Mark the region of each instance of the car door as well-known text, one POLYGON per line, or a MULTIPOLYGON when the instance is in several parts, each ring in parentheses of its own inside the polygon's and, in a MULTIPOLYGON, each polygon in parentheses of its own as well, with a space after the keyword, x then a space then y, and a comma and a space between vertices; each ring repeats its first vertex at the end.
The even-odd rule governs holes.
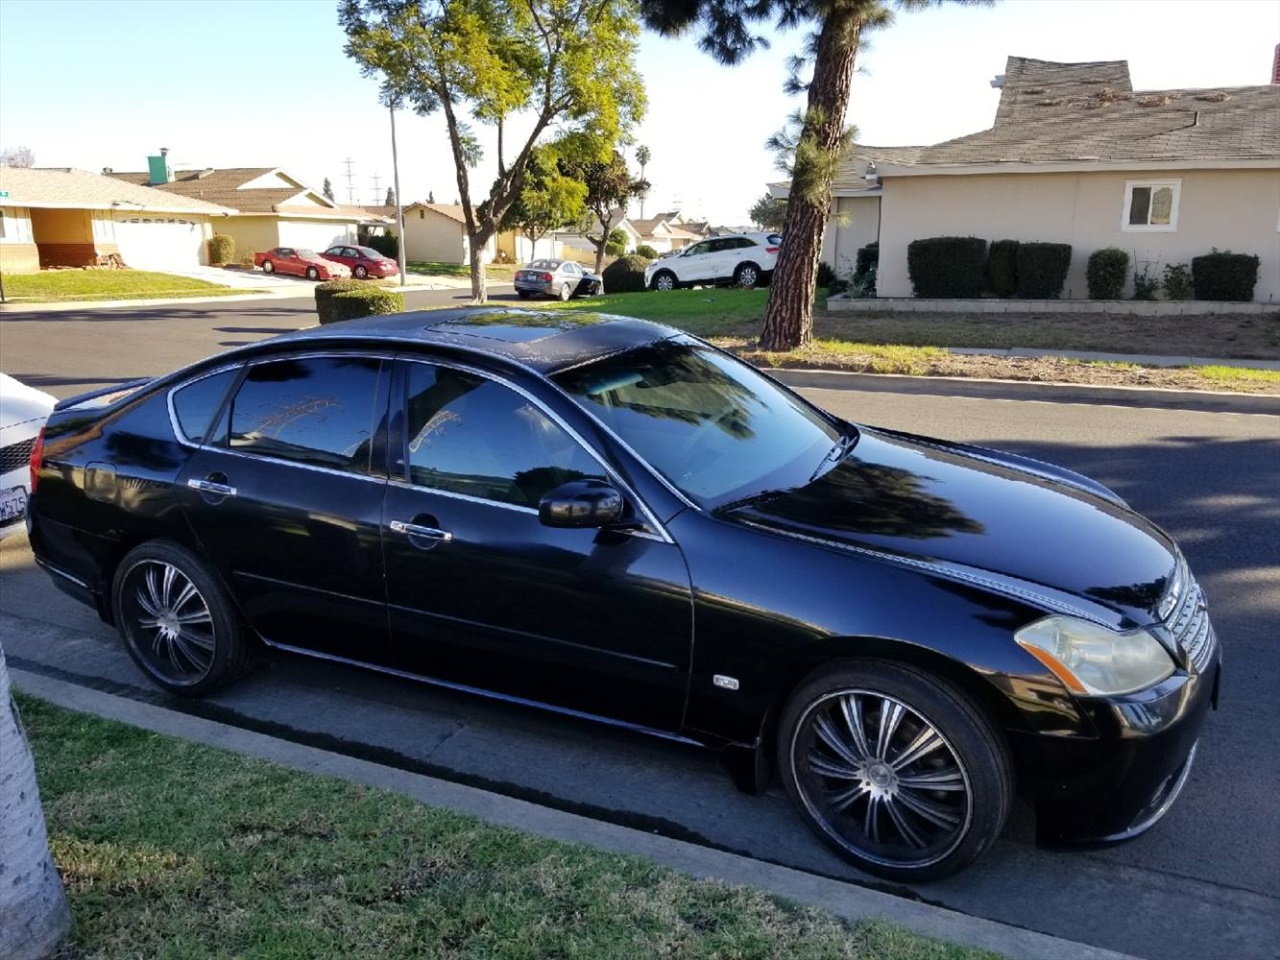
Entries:
POLYGON ((183 511, 203 551, 216 564, 249 624, 272 644, 383 664, 388 650, 381 545, 381 518, 385 488, 384 440, 391 361, 374 356, 335 354, 298 356, 254 362, 245 369, 207 438, 201 437, 178 478, 183 511))
POLYGON ((296 251, 292 248, 277 248, 276 253, 278 258, 275 262, 276 272, 288 275, 299 275, 300 272, 298 259, 296 255, 296 251))
POLYGON ((714 277, 713 268, 712 253, 714 240, 705 240, 693 245, 680 255, 674 264, 680 282, 685 283, 709 281, 714 277))
POLYGON ((399 668, 448 682, 668 731, 679 729, 685 702, 692 638, 692 595, 682 552, 628 494, 638 522, 634 531, 550 528, 539 521, 539 497, 570 479, 615 480, 565 423, 515 385, 463 366, 404 360, 392 394, 405 400, 394 422, 389 485, 383 519, 389 617, 394 657, 399 668))
POLYGON ((562 265, 561 269, 564 281, 569 285, 571 295, 577 294, 583 279, 583 272, 580 266, 576 262, 570 261, 565 261, 562 265))

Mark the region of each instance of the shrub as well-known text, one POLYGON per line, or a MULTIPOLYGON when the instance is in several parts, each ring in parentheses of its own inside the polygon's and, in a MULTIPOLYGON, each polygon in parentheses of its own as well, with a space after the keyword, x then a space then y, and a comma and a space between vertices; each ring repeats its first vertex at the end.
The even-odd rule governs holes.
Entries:
POLYGON ((1152 301, 1156 299, 1156 295, 1160 285, 1158 278, 1152 275, 1150 271, 1150 264, 1146 264, 1140 274, 1135 271, 1133 279, 1134 285, 1134 293, 1132 299, 1142 301, 1152 301))
POLYGON ((1165 266, 1162 286, 1165 296, 1169 300, 1179 301, 1192 299, 1194 293, 1191 272, 1187 264, 1169 264, 1165 266))
POLYGON ((820 261, 817 268, 816 286, 819 288, 829 288, 837 278, 835 271, 829 264, 824 261, 820 261))
POLYGON ((874 241, 858 249, 855 259, 855 268, 852 280, 856 283, 864 283, 868 275, 874 275, 878 268, 878 254, 879 250, 878 241, 874 241))
POLYGON ((405 310, 404 296, 397 292, 377 287, 365 286, 359 289, 340 292, 333 296, 331 303, 332 317, 333 322, 356 319, 369 316, 400 313, 405 310))
POLYGON ((235 241, 233 237, 226 235, 215 235, 208 241, 210 262, 216 265, 233 263, 235 259, 235 241))
POLYGON ((368 286, 367 282, 353 279, 339 279, 318 284, 314 289, 317 314, 322 325, 334 322, 337 318, 334 313, 333 298, 344 292, 364 289, 368 286))
POLYGON ((1016 254, 1017 296, 1026 299, 1057 299, 1062 291, 1070 264, 1072 248, 1070 244, 1054 243, 1020 243, 1016 254))
POLYGON ((915 296, 927 298, 977 298, 982 293, 986 240, 974 237, 935 237, 913 241, 908 244, 908 269, 915 296))
POLYGON ((635 254, 621 257, 605 267, 602 273, 605 293, 641 292, 645 289, 645 269, 651 261, 646 258, 635 254))
POLYGON ((1129 255, 1124 251, 1114 246, 1098 250, 1091 254, 1087 262, 1086 273, 1089 299, 1120 299, 1128 275, 1129 255))
POLYGON ((629 239, 625 231, 619 228, 614 228, 610 232, 606 241, 605 251, 607 255, 614 256, 621 256, 626 253, 629 239))
POLYGON ((636 247, 635 251, 635 255, 646 258, 651 261, 658 258, 658 252, 652 246, 645 244, 641 244, 636 247))
POLYGON ((1000 297, 1013 297, 1017 291, 1017 280, 1016 257, 1020 245, 1020 241, 1007 239, 992 242, 988 254, 986 269, 987 288, 1000 297))
POLYGON ((388 258, 397 259, 399 254, 399 247, 397 237, 391 234, 376 234, 369 236, 363 245, 372 248, 388 258))
POLYGON ((1195 296, 1196 300, 1221 301, 1253 301, 1260 259, 1257 255, 1236 254, 1229 251, 1219 251, 1215 248, 1212 253, 1193 258, 1191 268, 1195 296))

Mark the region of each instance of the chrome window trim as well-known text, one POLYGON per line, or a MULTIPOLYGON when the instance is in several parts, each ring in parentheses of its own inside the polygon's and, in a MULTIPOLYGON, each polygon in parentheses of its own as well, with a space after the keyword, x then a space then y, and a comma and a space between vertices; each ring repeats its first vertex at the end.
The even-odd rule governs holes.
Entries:
POLYGON ((174 396, 177 392, 201 381, 230 371, 239 369, 245 365, 245 361, 241 360, 234 363, 230 363, 184 381, 170 388, 166 395, 166 403, 172 430, 180 445, 193 449, 199 449, 206 445, 202 442, 197 442, 188 437, 182 429, 176 411, 174 396))
POLYGON ((401 489, 426 491, 431 494, 473 503, 480 505, 493 506, 513 511, 537 515, 539 510, 528 506, 481 498, 470 495, 417 484, 398 478, 391 478, 388 483, 401 489))
MULTIPOLYGON (((512 390, 521 396, 567 433, 570 437, 636 505, 661 541, 674 544, 674 540, 650 508, 634 489, 620 477, 616 470, 601 457, 581 435, 556 412, 522 386, 498 373, 449 359, 420 357, 401 355, 403 362, 426 364, 437 367, 446 367, 468 373, 512 390)), ((504 505, 538 513, 536 509, 463 495, 456 495, 480 503, 504 505)), ((447 493, 436 488, 414 483, 410 480, 400 481, 409 487, 435 493, 447 493)), ((543 375, 528 371, 546 382, 572 402, 571 398, 543 375)), ((633 457, 638 456, 628 448, 633 457)))
POLYGON ((280 458, 258 453, 250 453, 206 444, 202 444, 198 449, 248 460, 284 465, 340 477, 350 478, 382 484, 387 482, 386 478, 372 475, 339 470, 333 468, 304 463, 299 461, 280 458))

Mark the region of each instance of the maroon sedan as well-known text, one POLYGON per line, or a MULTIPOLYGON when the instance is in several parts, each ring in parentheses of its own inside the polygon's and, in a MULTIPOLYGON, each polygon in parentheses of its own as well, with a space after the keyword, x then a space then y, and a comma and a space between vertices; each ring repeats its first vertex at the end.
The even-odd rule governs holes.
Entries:
POLYGON ((254 253, 254 264, 268 274, 276 273, 303 276, 311 280, 345 279, 351 277, 351 271, 345 266, 323 258, 312 250, 285 247, 277 247, 265 252, 254 253))
POLYGON ((382 278, 397 276, 399 272, 398 265, 396 261, 371 248, 362 246, 335 245, 321 254, 324 258, 348 266, 355 278, 364 279, 369 277, 382 278))

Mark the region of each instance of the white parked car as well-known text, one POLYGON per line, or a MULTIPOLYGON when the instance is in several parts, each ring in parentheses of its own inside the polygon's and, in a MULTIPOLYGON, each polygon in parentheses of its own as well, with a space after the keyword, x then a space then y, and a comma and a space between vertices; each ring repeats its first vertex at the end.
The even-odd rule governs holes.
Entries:
POLYGON ((29 467, 30 455, 36 439, 56 401, 53 396, 23 384, 10 376, 0 373, 0 539, 24 528, 30 480, 29 467))
POLYGON ((691 286, 729 284, 746 287, 766 284, 771 277, 783 238, 777 233, 745 233, 709 238, 684 248, 678 254, 655 261, 646 268, 645 284, 648 289, 668 290, 691 286))

